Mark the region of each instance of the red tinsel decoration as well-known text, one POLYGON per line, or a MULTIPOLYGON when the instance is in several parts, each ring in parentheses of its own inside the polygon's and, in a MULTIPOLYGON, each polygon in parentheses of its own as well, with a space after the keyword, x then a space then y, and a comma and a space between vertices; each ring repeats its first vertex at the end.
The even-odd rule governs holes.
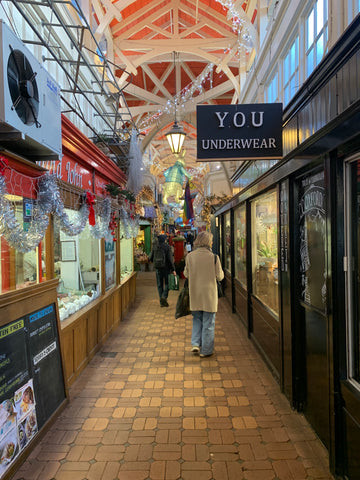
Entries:
POLYGON ((117 226, 118 226, 116 221, 115 214, 116 213, 113 213, 111 221, 109 223, 109 228, 113 237, 113 241, 116 242, 117 240, 116 236, 115 238, 116 232, 117 226))
POLYGON ((94 212, 95 196, 91 192, 87 191, 86 194, 86 201, 89 208, 89 225, 94 226, 95 226, 95 210, 94 212))

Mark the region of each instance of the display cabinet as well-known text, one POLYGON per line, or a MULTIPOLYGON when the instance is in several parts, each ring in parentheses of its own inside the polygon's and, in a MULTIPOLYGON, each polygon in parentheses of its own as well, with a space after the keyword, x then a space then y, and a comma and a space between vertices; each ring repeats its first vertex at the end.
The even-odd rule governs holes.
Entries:
POLYGON ((279 314, 278 283, 278 247, 277 243, 278 221, 278 204, 276 191, 272 191, 259 197, 251 202, 251 221, 252 283, 253 293, 258 299, 275 313, 279 314))
MULTIPOLYGON (((91 236, 88 224, 79 235, 69 236, 60 229, 58 222, 54 221, 54 271, 56 276, 59 280, 58 295, 58 301, 60 320, 63 320, 79 310, 99 296, 101 286, 100 281, 101 277, 100 266, 100 241, 91 236)), ((70 209, 64 209, 70 220, 74 219, 78 213, 74 210, 70 209)))
POLYGON ((244 288, 247 288, 247 280, 246 257, 246 207, 247 206, 243 205, 234 210, 234 225, 235 233, 234 231, 235 247, 234 251, 235 255, 235 270, 234 275, 237 280, 240 281, 244 288))
POLYGON ((133 273, 134 267, 134 242, 133 238, 122 238, 120 242, 120 260, 121 282, 122 282, 130 275, 133 273))

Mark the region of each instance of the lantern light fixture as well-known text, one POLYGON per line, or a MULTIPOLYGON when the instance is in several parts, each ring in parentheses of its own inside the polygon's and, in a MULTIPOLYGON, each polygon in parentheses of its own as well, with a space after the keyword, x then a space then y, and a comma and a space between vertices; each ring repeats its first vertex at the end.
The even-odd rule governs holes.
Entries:
POLYGON ((177 101, 176 90, 176 67, 175 58, 176 52, 174 52, 174 65, 175 83, 175 87, 174 104, 175 114, 174 123, 172 129, 167 133, 165 135, 167 139, 172 153, 174 154, 178 154, 181 152, 182 146, 186 136, 186 134, 181 126, 179 126, 177 121, 176 114, 177 101))

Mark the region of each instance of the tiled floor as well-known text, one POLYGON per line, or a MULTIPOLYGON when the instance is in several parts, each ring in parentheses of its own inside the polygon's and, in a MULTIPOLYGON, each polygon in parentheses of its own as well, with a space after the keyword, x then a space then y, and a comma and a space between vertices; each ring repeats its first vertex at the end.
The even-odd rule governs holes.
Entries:
POLYGON ((71 389, 69 404, 51 429, 16 474, 13 479, 36 480, 206 480, 331 479, 326 451, 303 416, 291 410, 287 399, 280 393, 279 388, 225 300, 221 298, 217 318, 215 348, 217 353, 212 357, 202 359, 190 353, 191 316, 175 320, 174 313, 177 292, 169 292, 169 308, 160 308, 155 283, 155 273, 139 273, 136 304, 107 343, 91 362, 71 389))

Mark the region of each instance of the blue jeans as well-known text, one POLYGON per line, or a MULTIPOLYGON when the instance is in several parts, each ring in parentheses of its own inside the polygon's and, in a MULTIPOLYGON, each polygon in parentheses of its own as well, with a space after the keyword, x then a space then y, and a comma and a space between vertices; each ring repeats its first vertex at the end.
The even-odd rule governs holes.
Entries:
POLYGON ((167 299, 169 290, 168 285, 168 280, 169 270, 166 268, 160 268, 162 269, 157 269, 156 272, 157 286, 160 299, 162 298, 167 299))
POLYGON ((213 353, 214 347, 215 320, 216 312, 196 311, 192 311, 193 319, 193 325, 192 329, 191 346, 200 346, 200 353, 204 355, 209 355, 213 353))

